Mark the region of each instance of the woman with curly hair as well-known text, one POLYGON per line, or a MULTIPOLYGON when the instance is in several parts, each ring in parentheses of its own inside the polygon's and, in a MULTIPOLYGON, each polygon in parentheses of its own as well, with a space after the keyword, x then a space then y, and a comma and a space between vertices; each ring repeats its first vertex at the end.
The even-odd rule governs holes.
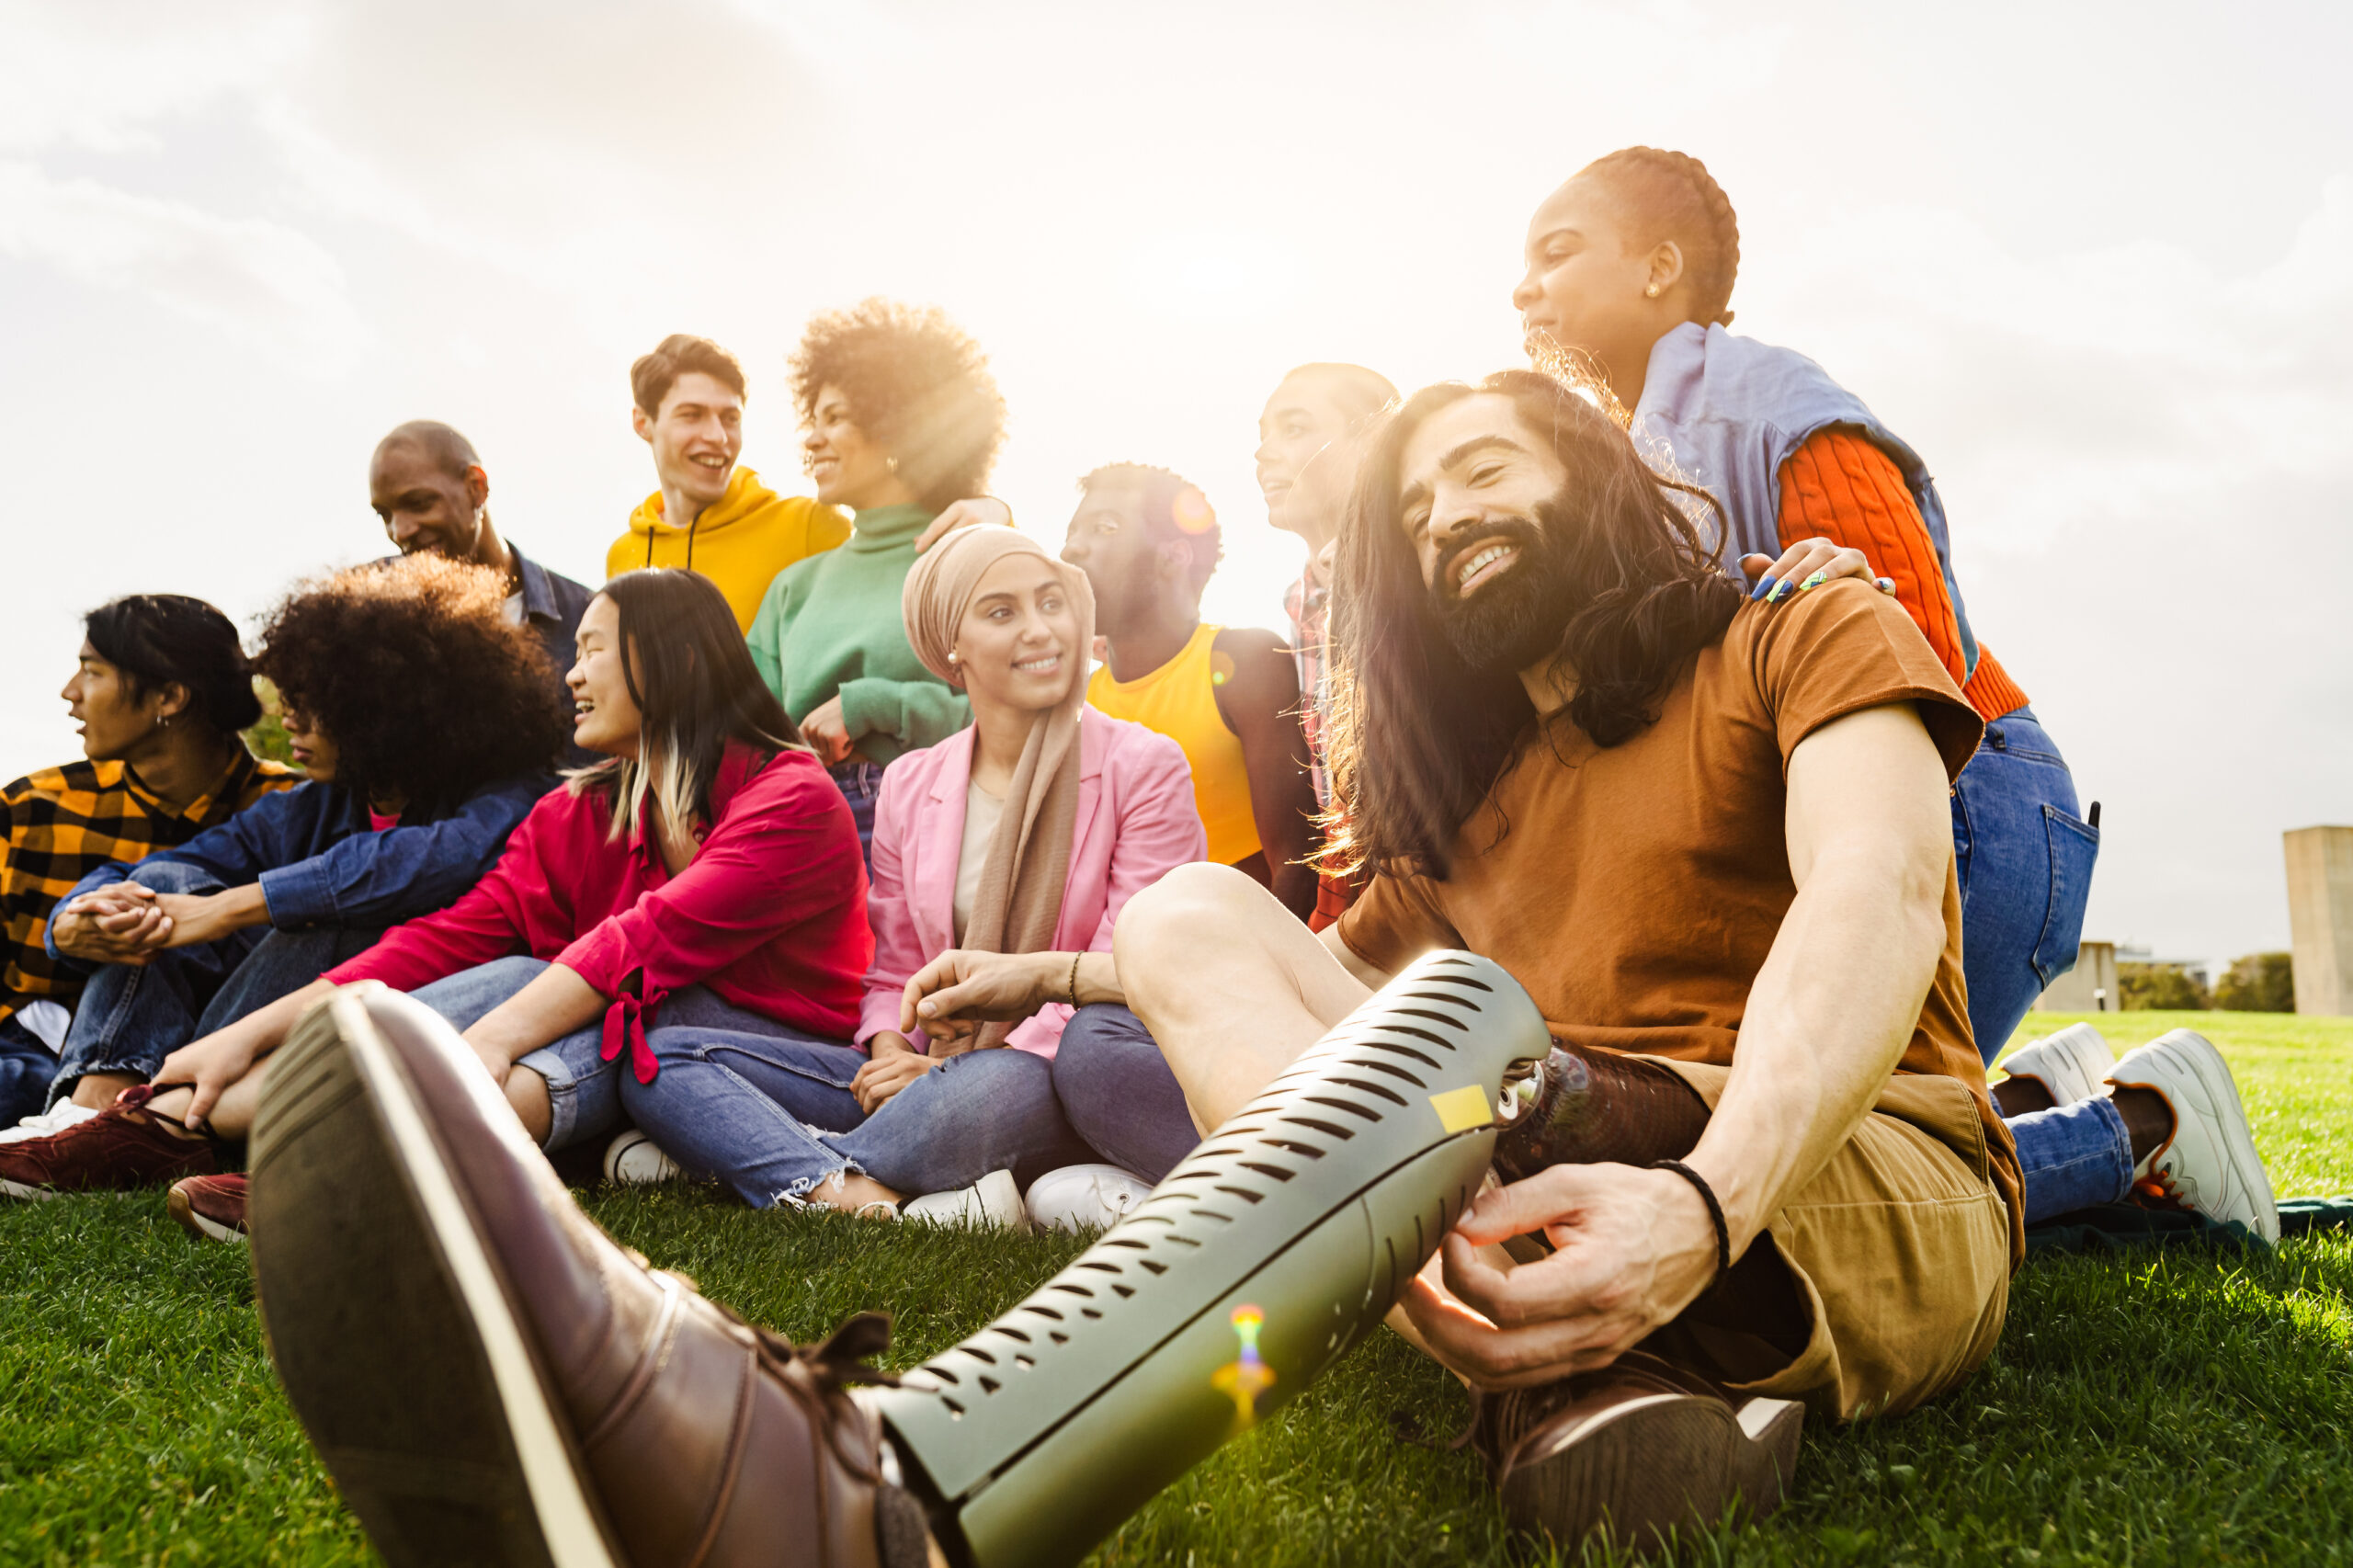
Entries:
POLYGON ((963 695, 924 666, 908 645, 899 612, 903 585, 927 526, 957 499, 981 494, 1004 437, 1006 406, 979 346, 941 311, 877 298, 813 319, 790 363, 793 395, 804 426, 804 462, 821 501, 854 508, 852 535, 838 548, 789 566, 772 583, 747 638, 761 676, 826 765, 852 807, 862 848, 870 846, 874 807, 883 768, 903 754, 935 744, 968 725, 972 710, 963 695))
POLYGON ((286 733, 309 782, 263 800, 209 831, 130 864, 109 860, 79 881, 52 920, 48 945, 65 963, 94 966, 50 1093, 94 1113, 150 1076, 169 1052, 301 986, 373 943, 388 926, 451 903, 492 866, 515 825, 550 787, 564 726, 538 637, 505 619, 506 579, 492 570, 422 554, 344 571, 300 586, 270 618, 255 668, 278 685, 286 733))
MULTIPOLYGON (((584 612, 567 684, 574 699, 574 740, 606 759, 537 801, 488 875, 450 906, 409 921, 304 987, 173 1053, 154 1075, 96 1119, 43 1141, 0 1146, 0 1190, 51 1192, 173 1182, 172 1211, 194 1231, 226 1238, 243 1228, 244 1177, 224 1174, 224 1145, 248 1130, 269 1058, 301 1015, 336 986, 370 979, 411 994, 462 1031, 530 1137, 550 1152, 611 1136, 628 1116, 633 1093, 657 1077, 668 1035, 679 1029, 843 1046, 858 1024, 862 977, 872 956, 864 874, 847 805, 757 676, 722 590, 698 573, 652 568, 608 582, 584 612)), ((618 1144, 608 1164, 621 1179, 647 1179, 665 1164, 650 1145, 635 1165, 618 1144)))

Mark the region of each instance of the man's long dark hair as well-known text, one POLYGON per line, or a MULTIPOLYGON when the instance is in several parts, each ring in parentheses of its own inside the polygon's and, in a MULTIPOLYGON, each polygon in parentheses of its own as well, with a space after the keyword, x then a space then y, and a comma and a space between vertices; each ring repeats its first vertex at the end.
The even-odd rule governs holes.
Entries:
POLYGON ((1558 506, 1543 516, 1548 538, 1578 597, 1556 650, 1577 681, 1565 714, 1600 747, 1623 744, 1656 720, 1655 700, 1694 651, 1720 638, 1743 599, 1677 500, 1688 488, 1657 475, 1642 461, 1625 433, 1566 382, 1532 370, 1505 370, 1474 386, 1447 382, 1420 391, 1375 431, 1341 532, 1333 597, 1329 756, 1336 793, 1324 860, 1332 867, 1446 878, 1460 829, 1493 790, 1536 714, 1516 670, 1475 671, 1457 653, 1400 517, 1401 454, 1415 430, 1436 411, 1483 391, 1510 397, 1528 429, 1549 445, 1567 473, 1558 506))
POLYGON ((679 835, 712 817, 711 789, 728 744, 742 743, 769 756, 786 749, 806 749, 798 729, 761 679, 731 608, 716 585, 699 573, 656 567, 626 572, 608 582, 600 591, 618 610, 620 654, 629 690, 641 713, 640 756, 635 759, 616 758, 571 776, 574 790, 610 790, 614 839, 637 830, 648 793, 659 803, 667 831, 679 835))

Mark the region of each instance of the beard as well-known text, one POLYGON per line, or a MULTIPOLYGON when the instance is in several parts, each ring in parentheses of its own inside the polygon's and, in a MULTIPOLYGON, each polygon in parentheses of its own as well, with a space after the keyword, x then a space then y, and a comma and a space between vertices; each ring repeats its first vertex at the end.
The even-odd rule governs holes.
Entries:
POLYGON ((1506 519, 1482 529, 1474 541, 1449 551, 1437 566, 1438 584, 1449 582, 1467 555, 1498 541, 1512 544, 1517 553, 1511 565, 1464 600, 1438 585, 1430 589, 1436 613, 1450 647, 1466 666, 1480 675, 1515 674, 1540 663, 1559 650, 1567 627, 1587 597, 1574 577, 1561 540, 1567 522, 1556 502, 1539 506, 1535 524, 1506 519))

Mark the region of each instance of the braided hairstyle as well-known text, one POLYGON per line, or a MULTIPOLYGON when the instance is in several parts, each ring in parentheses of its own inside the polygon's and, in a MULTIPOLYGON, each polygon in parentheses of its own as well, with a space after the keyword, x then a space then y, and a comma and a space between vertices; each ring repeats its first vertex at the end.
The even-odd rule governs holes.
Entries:
POLYGON ((1672 239, 1682 251, 1695 301, 1690 319, 1703 324, 1731 325, 1734 313, 1727 308, 1739 267, 1739 233, 1733 204, 1701 161, 1684 153, 1636 145, 1614 152, 1590 163, 1576 177, 1594 177, 1613 199, 1630 226, 1629 238, 1647 246, 1672 239))

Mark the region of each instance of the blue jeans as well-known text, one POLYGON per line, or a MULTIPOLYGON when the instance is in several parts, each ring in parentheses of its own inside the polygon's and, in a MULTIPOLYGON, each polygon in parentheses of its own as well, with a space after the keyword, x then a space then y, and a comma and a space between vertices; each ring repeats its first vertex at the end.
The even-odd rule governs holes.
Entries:
POLYGON ((852 761, 835 766, 828 772, 850 807, 868 869, 871 873, 871 843, 875 811, 883 772, 883 766, 870 762, 852 761))
POLYGON ((1049 1062, 1013 1048, 981 1051, 949 1058, 906 1085, 870 1117, 864 1116, 848 1086, 869 1056, 852 1045, 664 1026, 647 1036, 661 1068, 650 1085, 624 1078, 621 1095, 631 1119, 685 1169, 719 1179, 755 1208, 797 1200, 841 1172, 862 1174, 908 1198, 965 1187, 995 1170, 1009 1170, 1023 1187, 1048 1169, 1087 1161, 1090 1152, 1071 1131, 1054 1097, 1049 1062))
MULTIPOLYGON (((533 1071, 546 1082, 551 1100, 551 1127, 542 1147, 551 1152, 609 1134, 624 1124, 624 1084, 634 1085, 626 1051, 610 1062, 602 1059, 603 1018, 518 1058, 515 1065, 533 1071)), ((548 960, 516 955, 420 986, 413 994, 460 1031, 471 1027, 550 967, 548 960)), ((782 1024, 732 1005, 701 985, 675 991, 657 1009, 654 1023, 733 1031, 749 1038, 769 1035, 796 1040, 813 1040, 782 1024)))
POLYGON ((0 1021, 0 1131, 16 1126, 22 1119, 46 1110, 48 1090, 60 1061, 40 1039, 12 1014, 0 1021))
POLYGON ((2028 707, 1987 724, 1984 744, 1957 780, 1951 806, 1963 921, 1963 960, 1972 1031, 1982 1060, 1991 1064, 2044 988, 2074 967, 2099 839, 2098 831, 2081 821, 2072 776, 2056 747, 2028 707))
POLYGON ((2017 1144, 2024 1179, 2024 1222, 2030 1224, 2097 1204, 2119 1201, 2129 1194, 2133 1164, 2127 1129, 2112 1100, 2105 1095, 2008 1119, 2006 1124, 2017 1144))
POLYGON ((1108 1162, 1157 1184, 1200 1142, 1182 1093, 1157 1044, 1138 1018, 1125 1006, 1099 1003, 1078 1009, 1068 1021, 1052 1064, 1052 1084, 1071 1125, 1079 1137, 1108 1162))
MULTIPOLYGON (((77 1004, 49 1091, 50 1105, 64 1098, 85 1074, 120 1074, 149 1079, 171 1052, 311 983, 328 970, 375 945, 384 928, 324 927, 290 931, 251 926, 207 943, 156 951, 146 965, 98 965, 77 1004)), ((157 892, 205 895, 223 891, 225 884, 200 868, 164 861, 139 869, 137 881, 157 892)))

